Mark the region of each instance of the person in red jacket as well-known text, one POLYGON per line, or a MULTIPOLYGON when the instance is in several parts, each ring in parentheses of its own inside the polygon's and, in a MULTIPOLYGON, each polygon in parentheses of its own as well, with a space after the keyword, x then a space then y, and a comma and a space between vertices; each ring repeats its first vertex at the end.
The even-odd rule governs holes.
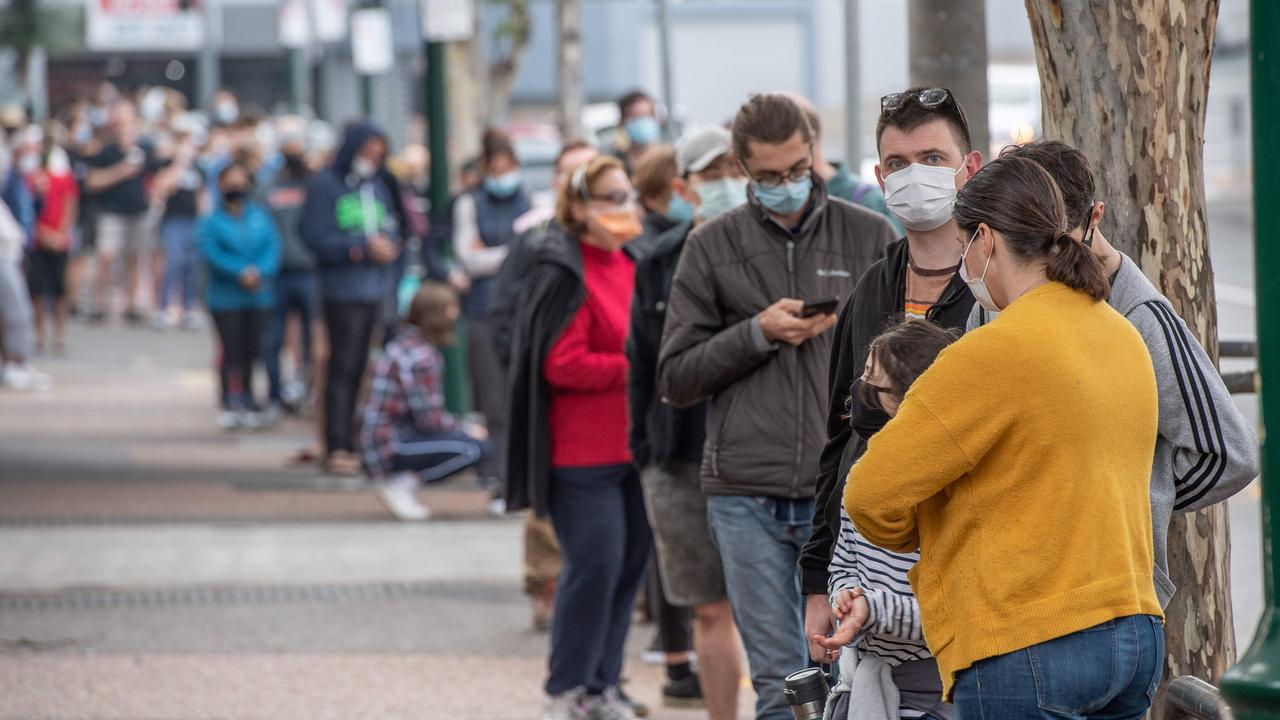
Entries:
POLYGON ((28 282, 34 305, 38 351, 44 351, 46 343, 46 328, 51 318, 53 327, 53 350, 59 354, 65 352, 65 324, 69 309, 66 284, 68 258, 73 245, 73 232, 78 216, 78 188, 67 154, 62 148, 55 145, 43 155, 38 147, 30 150, 24 158, 32 161, 24 179, 40 207, 34 240, 34 247, 29 257, 28 282))
POLYGON ((634 262, 623 246, 642 232, 634 191, 619 160, 599 156, 574 170, 558 192, 556 222, 534 241, 534 260, 519 304, 512 372, 512 427, 529 428, 507 438, 509 509, 531 507, 541 515, 550 515, 565 558, 551 627, 551 650, 546 692, 551 697, 545 720, 559 720, 592 715, 626 720, 635 716, 618 687, 631 611, 647 565, 652 542, 641 490, 628 445, 626 396, 628 361, 624 352, 634 280, 634 262))

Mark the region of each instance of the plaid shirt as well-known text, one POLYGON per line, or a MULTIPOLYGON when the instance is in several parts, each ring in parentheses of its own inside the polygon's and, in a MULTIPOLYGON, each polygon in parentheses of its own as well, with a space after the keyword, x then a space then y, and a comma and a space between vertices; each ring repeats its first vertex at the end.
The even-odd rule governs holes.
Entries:
POLYGON ((443 389, 443 358, 440 352, 423 338, 416 328, 407 325, 387 347, 376 365, 361 427, 361 446, 365 467, 375 478, 390 473, 397 445, 404 435, 440 431, 454 431, 460 427, 459 421, 445 409, 443 389))

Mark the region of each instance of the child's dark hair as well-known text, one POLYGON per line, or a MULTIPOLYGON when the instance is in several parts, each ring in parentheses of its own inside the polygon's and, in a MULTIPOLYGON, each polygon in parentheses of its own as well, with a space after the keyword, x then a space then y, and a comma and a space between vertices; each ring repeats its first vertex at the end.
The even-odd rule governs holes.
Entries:
POLYGON ((424 281, 411 302, 407 313, 406 322, 419 330, 427 341, 438 346, 448 346, 454 342, 455 320, 449 317, 447 311, 449 307, 459 303, 457 292, 449 285, 434 281, 424 281))
MULTIPOLYGON (((872 341, 869 353, 873 364, 880 368, 890 383, 886 390, 900 399, 920 375, 924 373, 946 347, 959 338, 958 331, 945 329, 928 320, 913 318, 905 318, 891 325, 872 341)), ((877 390, 864 383, 858 400, 865 408, 882 409, 877 390)))

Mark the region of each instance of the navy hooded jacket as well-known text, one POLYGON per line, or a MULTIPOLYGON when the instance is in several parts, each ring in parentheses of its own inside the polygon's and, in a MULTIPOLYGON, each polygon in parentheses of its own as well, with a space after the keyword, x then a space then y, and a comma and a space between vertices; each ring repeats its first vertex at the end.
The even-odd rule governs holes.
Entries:
POLYGON ((372 138, 386 139, 384 134, 372 123, 358 123, 348 130, 331 166, 313 176, 309 183, 300 228, 303 241, 313 250, 319 266, 323 300, 334 302, 382 302, 391 290, 392 274, 396 264, 382 265, 372 260, 368 248, 368 236, 380 233, 396 242, 401 239, 398 206, 389 174, 383 167, 370 179, 363 180, 353 172, 352 165, 358 151, 372 138))

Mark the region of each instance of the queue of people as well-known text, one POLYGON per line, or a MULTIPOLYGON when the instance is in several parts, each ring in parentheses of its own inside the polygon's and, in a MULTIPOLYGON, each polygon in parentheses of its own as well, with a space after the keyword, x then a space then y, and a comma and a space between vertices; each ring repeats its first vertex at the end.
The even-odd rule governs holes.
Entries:
POLYGON ((55 350, 82 277, 88 318, 98 320, 114 307, 109 291, 123 283, 125 320, 140 318, 138 277, 160 277, 154 325, 196 325, 194 290, 201 283, 219 343, 221 426, 252 429, 314 396, 323 467, 337 474, 365 473, 392 514, 407 521, 429 518, 420 487, 473 469, 525 523, 525 572, 536 627, 550 631, 544 720, 630 720, 646 712, 624 689, 624 648, 642 586, 666 659, 665 701, 703 706, 711 720, 737 718, 740 681, 749 672, 758 720, 791 718, 785 678, 812 665, 830 665, 835 678, 827 718, 1142 717, 1163 672, 1163 611, 1177 591, 1167 573, 1170 518, 1230 498, 1258 474, 1258 444, 1202 347, 1135 263, 1108 243, 1088 157, 1059 141, 1031 141, 984 165, 960 106, 947 88, 913 88, 881 98, 875 183, 822 153, 820 116, 806 99, 782 92, 751 96, 726 126, 695 127, 665 146, 656 102, 640 91, 622 98, 616 148, 570 139, 557 158, 549 194, 527 187, 512 139, 491 129, 465 188, 428 225, 416 210, 417 180, 394 172, 388 136, 368 122, 349 126, 337 148, 314 148, 304 123, 281 119, 275 148, 265 154, 228 94, 211 129, 173 109, 142 120, 130 100, 105 93, 44 131, 9 132, 0 166, 0 282, 6 385, 42 383, 28 361, 43 346, 50 317, 55 350), (459 417, 445 407, 446 348, 463 344, 477 416, 459 417), (265 407, 252 387, 259 364, 270 381, 265 407))

